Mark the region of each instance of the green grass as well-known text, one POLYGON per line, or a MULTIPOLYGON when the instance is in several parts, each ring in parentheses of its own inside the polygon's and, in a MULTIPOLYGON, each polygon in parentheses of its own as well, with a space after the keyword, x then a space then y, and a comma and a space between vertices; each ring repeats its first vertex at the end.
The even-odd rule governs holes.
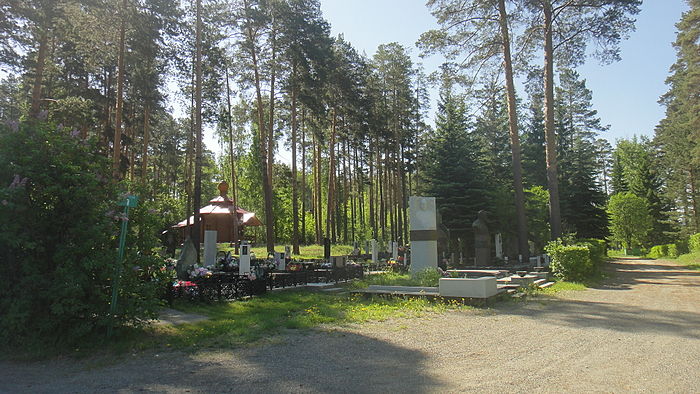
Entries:
POLYGON ((558 281, 551 286, 547 288, 539 290, 540 293, 545 294, 555 294, 564 291, 578 291, 585 290, 588 286, 585 284, 576 282, 558 281))
POLYGON ((700 252, 696 252, 694 253, 684 254, 679 256, 675 261, 676 261, 690 269, 696 270, 700 270, 700 252))
POLYGON ((204 346, 229 347, 253 343, 274 335, 285 329, 302 330, 318 327, 324 324, 333 324, 340 325, 384 320, 397 317, 415 317, 434 312, 443 312, 448 308, 457 306, 420 299, 378 298, 364 298, 357 295, 348 296, 313 292, 302 290, 287 290, 273 293, 243 301, 209 304, 178 304, 177 308, 184 311, 206 315, 210 320, 192 324, 157 328, 156 332, 164 346, 181 347, 200 347, 204 346))
POLYGON ((413 275, 389 272, 370 275, 359 281, 354 281, 349 286, 356 289, 365 288, 371 285, 398 286, 410 286, 433 287, 439 286, 438 285, 440 274, 436 271, 425 270, 427 271, 417 273, 413 275))
MULTIPOLYGON (((324 248, 320 245, 305 245, 300 247, 300 255, 294 255, 294 258, 303 260, 320 259, 324 257, 324 248)), ((349 255, 353 250, 353 245, 331 245, 331 255, 349 255)), ((263 258, 267 257, 267 250, 265 246, 252 247, 251 250, 258 258, 263 258)), ((223 243, 218 245, 218 249, 225 251, 234 250, 234 248, 223 243)), ((275 245, 275 252, 285 252, 285 245, 275 245)))
POLYGON ((626 255, 624 250, 615 250, 609 249, 608 252, 608 256, 612 258, 619 257, 628 257, 628 255, 626 255))

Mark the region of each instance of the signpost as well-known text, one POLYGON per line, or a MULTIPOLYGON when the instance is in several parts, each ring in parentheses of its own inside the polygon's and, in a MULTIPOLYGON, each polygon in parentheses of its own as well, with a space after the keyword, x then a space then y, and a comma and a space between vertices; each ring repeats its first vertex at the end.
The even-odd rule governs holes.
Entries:
POLYGON ((127 232, 129 208, 135 208, 138 204, 138 197, 133 195, 129 195, 123 200, 117 203, 120 206, 124 206, 124 214, 122 219, 119 243, 117 262, 115 269, 114 277, 112 281, 112 295, 110 307, 110 317, 112 321, 108 329, 108 337, 111 336, 114 324, 114 318, 116 314, 118 295, 119 282, 121 273, 121 267, 124 256, 127 232))

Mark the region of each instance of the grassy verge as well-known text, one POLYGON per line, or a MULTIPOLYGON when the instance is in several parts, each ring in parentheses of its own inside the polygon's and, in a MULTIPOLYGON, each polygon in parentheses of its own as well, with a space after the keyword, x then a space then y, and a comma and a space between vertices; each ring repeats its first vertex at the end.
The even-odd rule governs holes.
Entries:
POLYGON ((542 294, 555 294, 564 291, 580 291, 590 287, 583 283, 562 281, 558 281, 551 286, 538 291, 542 294))
POLYGON ((229 348, 256 344, 288 330, 301 332, 328 324, 343 326, 348 324, 387 320, 393 318, 411 318, 433 313, 441 313, 449 309, 470 309, 460 303, 448 303, 412 298, 408 299, 375 297, 365 298, 358 295, 345 295, 310 291, 299 289, 273 292, 246 300, 208 304, 198 303, 176 303, 175 308, 182 311, 204 315, 210 320, 174 326, 159 326, 153 325, 142 328, 127 328, 118 330, 112 339, 107 341, 103 334, 84 341, 78 346, 57 345, 53 346, 28 346, 24 343, 21 348, 5 349, 0 359, 35 360, 63 356, 81 357, 114 355, 158 349, 201 350, 211 348, 229 348))
MULTIPOLYGON (((319 259, 323 258, 324 254, 323 246, 319 245, 307 245, 303 246, 300 246, 300 255, 294 255, 294 258, 299 259, 319 259)), ((353 245, 331 245, 331 255, 349 255, 353 249, 353 245)), ((267 257, 267 250, 265 246, 251 248, 251 250, 257 257, 262 258, 267 257)), ((218 245, 218 250, 227 251, 234 250, 234 248, 222 243, 218 245)), ((285 245, 275 245, 275 252, 285 252, 285 245)))
POLYGON ((301 290, 276 292, 246 301, 213 304, 209 305, 191 304, 178 305, 179 310, 207 315, 210 320, 194 324, 188 324, 171 327, 161 327, 157 329, 166 346, 181 347, 207 346, 228 347, 253 343, 276 334, 286 329, 303 330, 318 327, 324 324, 342 325, 372 321, 382 321, 390 318, 403 317, 417 317, 429 313, 442 312, 449 308, 457 308, 458 306, 432 302, 422 299, 378 298, 369 299, 361 297, 311 292, 301 290))
POLYGON ((427 270, 427 271, 417 273, 413 275, 388 272, 366 276, 363 280, 351 282, 350 287, 354 289, 358 289, 365 288, 371 285, 398 286, 410 286, 433 287, 437 287, 439 282, 440 274, 436 271, 431 271, 427 270))
POLYGON ((679 256, 675 261, 676 261, 690 269, 696 270, 700 270, 700 252, 696 252, 694 253, 684 254, 679 256))

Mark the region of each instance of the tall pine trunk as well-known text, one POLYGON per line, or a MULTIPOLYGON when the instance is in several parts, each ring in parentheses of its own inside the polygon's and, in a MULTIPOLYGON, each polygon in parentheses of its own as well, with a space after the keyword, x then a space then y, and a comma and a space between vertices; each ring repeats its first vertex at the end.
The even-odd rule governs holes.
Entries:
POLYGON ((117 91, 115 115, 114 141, 113 150, 113 171, 116 178, 121 178, 121 149, 122 127, 123 105, 124 68, 125 37, 127 0, 123 0, 121 12, 121 17, 119 35, 118 69, 117 80, 117 91))
POLYGON ((301 145, 302 153, 301 151, 302 161, 302 178, 301 182, 302 186, 301 195, 302 206, 301 225, 301 242, 304 243, 306 242, 306 191, 307 187, 306 182, 306 153, 305 130, 305 109, 306 108, 302 107, 301 128, 301 145))
POLYGON ((329 147, 329 159, 328 182, 327 195, 326 230, 332 238, 333 220, 333 215, 335 211, 335 202, 334 198, 335 192, 335 151, 336 129, 337 115, 335 109, 332 109, 332 120, 329 147))
MULTIPOLYGON (((272 130, 266 130, 264 111, 264 106, 262 96, 259 65, 258 62, 255 35, 251 26, 252 21, 248 20, 246 32, 249 43, 256 91, 257 110, 261 169, 266 224, 266 244, 268 253, 274 253, 274 224, 272 200, 273 195, 272 188, 271 169, 268 169, 268 155, 273 153, 268 151, 269 142, 267 134, 272 130)), ((245 11, 250 12, 248 2, 243 0, 245 11)), ((274 85, 272 90, 274 91, 274 85)))
MULTIPOLYGON (((292 220, 293 224, 292 233, 292 242, 293 254, 297 255, 300 254, 299 247, 299 228, 298 224, 299 220, 299 215, 297 177, 297 124, 296 85, 292 86, 291 99, 291 142, 292 164, 292 176, 291 180, 292 194, 292 220)), ((294 63, 292 69, 293 78, 296 78, 296 63, 294 63)))
POLYGON ((239 250, 239 242, 238 218, 237 195, 236 191, 237 187, 237 183, 235 167, 235 159, 233 141, 233 131, 231 107, 231 97, 228 68, 226 64, 226 79, 227 101, 228 118, 229 152, 231 171, 231 180, 232 202, 234 210, 232 228, 233 235, 231 239, 234 244, 234 254, 238 254, 239 250))
POLYGON ((202 26, 201 19, 201 0, 197 0, 196 9, 196 44, 195 67, 195 134, 194 197, 193 195, 194 220, 191 237, 197 251, 197 261, 199 264, 200 258, 199 252, 201 237, 200 239, 201 219, 200 210, 202 193, 201 189, 202 177, 202 116, 201 110, 202 100, 202 67, 201 63, 202 49, 202 35, 201 30, 202 26))
POLYGON ((505 4, 505 0, 499 0, 499 21, 502 37, 503 54, 504 60, 509 123, 513 174, 513 185, 515 193, 515 203, 517 224, 518 240, 518 250, 524 261, 528 261, 529 253, 527 222, 525 207, 522 177, 521 151, 518 127, 517 110, 512 66, 510 37, 505 4))
POLYGON ((145 185, 147 177, 148 155, 148 151, 150 140, 150 107, 147 103, 144 110, 143 140, 142 155, 141 162, 141 183, 145 185))
POLYGON ((46 60, 46 55, 48 48, 48 34, 46 30, 43 30, 40 35, 39 42, 39 47, 36 61, 34 82, 32 92, 31 107, 30 112, 31 116, 35 118, 39 116, 41 105, 43 76, 46 60))
POLYGON ((554 73, 553 44, 552 40, 553 30, 552 11, 551 0, 543 0, 544 26, 545 41, 544 50, 544 105, 545 129, 547 177, 549 196, 549 203, 551 236, 552 240, 560 238, 562 234, 561 225, 560 202, 559 197, 555 125, 554 122, 554 73))

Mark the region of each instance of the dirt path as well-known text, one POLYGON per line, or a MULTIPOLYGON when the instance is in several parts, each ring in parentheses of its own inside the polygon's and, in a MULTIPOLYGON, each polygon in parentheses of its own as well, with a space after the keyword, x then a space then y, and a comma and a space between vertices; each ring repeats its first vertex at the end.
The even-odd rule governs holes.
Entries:
POLYGON ((29 364, 0 363, 0 392, 282 392, 459 392, 463 391, 570 392, 700 392, 700 272, 685 270, 669 261, 620 260, 611 265, 616 274, 606 285, 596 289, 564 294, 554 299, 538 299, 524 303, 504 303, 494 309, 449 313, 425 319, 404 319, 321 332, 283 336, 264 345, 226 351, 203 351, 197 354, 174 353, 127 356, 120 360, 106 362, 61 360, 29 364))

